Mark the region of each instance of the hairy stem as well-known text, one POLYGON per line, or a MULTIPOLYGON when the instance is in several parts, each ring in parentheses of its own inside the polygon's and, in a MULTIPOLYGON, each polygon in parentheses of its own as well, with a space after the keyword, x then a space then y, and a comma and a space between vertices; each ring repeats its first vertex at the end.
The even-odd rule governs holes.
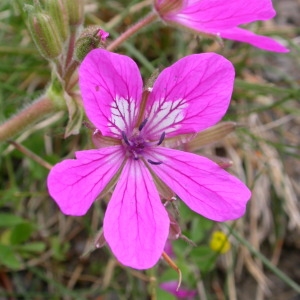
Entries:
POLYGON ((10 139, 15 135, 23 130, 30 125, 41 119, 46 115, 53 112, 57 111, 58 109, 54 102, 50 100, 47 96, 43 96, 15 115, 4 123, 0 125, 0 142, 10 139))
POLYGON ((156 13, 150 13, 150 14, 131 27, 126 31, 122 34, 115 40, 109 45, 108 45, 106 49, 109 51, 112 51, 125 41, 134 34, 147 25, 150 24, 155 21, 158 17, 156 13))

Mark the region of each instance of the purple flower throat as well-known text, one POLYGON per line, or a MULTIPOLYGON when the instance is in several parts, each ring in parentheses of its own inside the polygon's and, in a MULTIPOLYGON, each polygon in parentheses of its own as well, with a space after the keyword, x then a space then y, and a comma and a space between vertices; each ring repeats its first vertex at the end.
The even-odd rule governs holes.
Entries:
MULTIPOLYGON (((145 134, 144 135, 143 130, 148 120, 147 117, 139 126, 137 131, 134 130, 132 135, 129 138, 123 130, 122 132, 123 144, 125 148, 127 157, 131 157, 135 160, 137 160, 148 150, 152 148, 150 147, 161 145, 164 140, 165 136, 165 132, 162 133, 158 142, 151 142, 147 140, 145 134)), ((147 159, 148 162, 154 165, 158 165, 162 163, 163 162, 157 161, 153 161, 149 159, 147 159)))

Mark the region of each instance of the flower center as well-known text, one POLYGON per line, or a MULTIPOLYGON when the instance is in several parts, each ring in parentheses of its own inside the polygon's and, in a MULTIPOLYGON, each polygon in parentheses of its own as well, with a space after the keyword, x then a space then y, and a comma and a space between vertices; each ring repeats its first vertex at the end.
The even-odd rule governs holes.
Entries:
MULTIPOLYGON (((155 142, 149 141, 145 138, 143 133, 142 130, 147 122, 146 118, 140 125, 137 130, 136 128, 131 136, 127 136, 125 132, 123 130, 122 132, 122 136, 127 155, 135 160, 137 160, 144 155, 147 150, 151 147, 160 145, 163 141, 165 137, 165 132, 163 132, 158 142, 155 142)), ((147 159, 148 162, 152 164, 161 164, 161 162, 157 162, 147 159)))
POLYGON ((126 150, 128 155, 133 157, 133 159, 138 160, 140 156, 142 156, 144 151, 147 147, 149 143, 146 142, 140 133, 133 134, 132 136, 128 138, 123 130, 122 135, 123 139, 126 145, 126 150))

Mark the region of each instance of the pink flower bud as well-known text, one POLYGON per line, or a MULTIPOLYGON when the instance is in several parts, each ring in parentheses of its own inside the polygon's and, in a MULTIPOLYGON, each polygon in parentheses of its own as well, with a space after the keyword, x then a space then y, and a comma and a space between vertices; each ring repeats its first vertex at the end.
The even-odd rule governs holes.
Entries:
POLYGON ((85 29, 80 36, 76 42, 75 47, 74 59, 80 62, 81 62, 90 51, 97 48, 102 48, 105 44, 106 39, 109 35, 110 34, 106 32, 97 26, 90 26, 85 29))

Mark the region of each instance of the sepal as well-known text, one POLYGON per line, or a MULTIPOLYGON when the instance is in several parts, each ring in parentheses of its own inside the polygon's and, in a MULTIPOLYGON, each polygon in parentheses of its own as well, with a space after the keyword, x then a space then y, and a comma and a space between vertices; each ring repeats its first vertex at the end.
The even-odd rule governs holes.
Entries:
POLYGON ((33 39, 41 55, 47 59, 52 60, 56 58, 61 54, 63 47, 63 41, 59 32, 58 31, 54 21, 49 14, 42 12, 29 11, 28 20, 28 26, 31 33, 33 39))

